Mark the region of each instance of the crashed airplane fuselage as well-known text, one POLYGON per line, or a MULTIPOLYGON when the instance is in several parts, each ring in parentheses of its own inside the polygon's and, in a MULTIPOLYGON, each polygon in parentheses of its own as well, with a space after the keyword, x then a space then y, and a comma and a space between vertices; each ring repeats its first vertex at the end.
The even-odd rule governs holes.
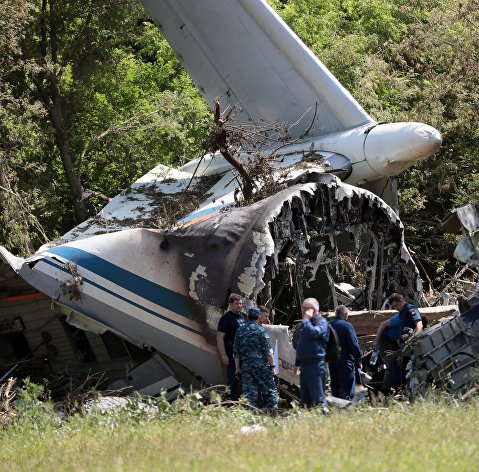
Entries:
POLYGON ((404 245, 402 225, 394 212, 380 199, 368 191, 344 184, 332 175, 309 174, 302 177, 312 182, 298 183, 250 206, 235 208, 195 224, 168 232, 138 228, 84 238, 47 249, 23 262, 17 269, 22 278, 61 305, 76 325, 100 333, 106 330, 116 333, 138 345, 153 348, 182 364, 209 383, 222 382, 223 374, 215 343, 215 330, 227 296, 232 292, 242 293, 247 299, 272 305, 276 310, 276 319, 285 325, 282 329, 270 328, 272 339, 280 338, 281 376, 291 380, 294 352, 283 336, 287 325, 299 316, 298 307, 303 296, 315 295, 324 300, 331 294, 332 284, 318 275, 335 274, 338 254, 345 252, 364 252, 366 267, 365 303, 372 308, 380 307, 385 292, 399 291, 414 299, 419 299, 421 287, 416 269, 404 245))
MULTIPOLYGON (((225 381, 215 342, 215 330, 230 292, 242 293, 250 304, 263 303, 274 309, 276 326, 267 327, 273 341, 279 340, 280 378, 293 384, 294 354, 286 328, 298 315, 302 296, 316 296, 326 308, 337 304, 334 285, 342 271, 341 256, 354 254, 361 277, 362 305, 370 309, 380 308, 386 295, 394 291, 403 292, 408 299, 418 301, 421 295, 421 281, 403 241, 403 227, 395 212, 376 194, 348 183, 388 188, 388 178, 434 153, 442 142, 438 131, 421 123, 377 124, 263 0, 217 0, 191 1, 143 0, 145 6, 208 101, 220 95, 232 105, 241 102, 245 121, 301 122, 288 145, 278 142, 263 153, 266 158, 274 152, 272 179, 278 183, 278 191, 247 206, 238 197, 242 182, 219 154, 209 155, 175 170, 159 166, 114 199, 97 215, 23 261, 0 249, 0 255, 27 283, 53 300, 73 325, 95 333, 113 333, 138 346, 159 352, 210 384, 225 381), (167 213, 175 215, 176 227, 170 231, 151 229, 172 222, 167 213)), ((239 161, 251 157, 238 151, 239 161)))

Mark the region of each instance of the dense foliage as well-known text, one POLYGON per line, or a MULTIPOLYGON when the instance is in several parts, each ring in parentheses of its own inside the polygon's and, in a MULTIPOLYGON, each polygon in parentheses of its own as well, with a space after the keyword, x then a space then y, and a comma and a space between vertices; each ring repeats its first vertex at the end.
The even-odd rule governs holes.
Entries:
POLYGON ((444 278, 444 269, 454 272, 454 263, 451 258, 456 238, 441 233, 439 225, 452 209, 468 202, 479 202, 479 157, 476 151, 479 130, 478 101, 479 65, 479 0, 416 1, 350 0, 276 0, 271 2, 295 31, 322 60, 372 116, 379 121, 418 121, 430 124, 441 131, 444 141, 442 148, 435 156, 415 166, 399 177, 400 214, 406 227, 406 239, 423 271, 422 276, 436 288, 444 278))
POLYGON ((54 0, 6 0, 0 8, 0 23, 6 25, 0 32, 1 67, 0 72, 2 91, 0 101, 1 124, 0 167, 1 243, 14 252, 25 254, 46 240, 58 236, 96 212, 115 194, 159 163, 176 165, 200 154, 199 147, 209 121, 209 110, 164 39, 136 1, 70 0, 58 3, 54 0))
MULTIPOLYGON (((158 30, 152 25, 137 0, 63 0, 2 0, 0 12, 0 243, 15 253, 27 254, 45 240, 59 235, 98 210, 105 201, 156 164, 176 165, 201 154, 201 143, 211 119, 208 108, 158 30)), ((478 139, 479 77, 479 0, 270 0, 271 5, 352 93, 371 116, 380 121, 414 120, 431 124, 443 132, 444 144, 438 154, 402 175, 399 180, 401 211, 407 230, 407 240, 434 285, 438 284, 452 253, 454 238, 440 234, 438 224, 454 207, 479 198, 477 143, 478 139)))

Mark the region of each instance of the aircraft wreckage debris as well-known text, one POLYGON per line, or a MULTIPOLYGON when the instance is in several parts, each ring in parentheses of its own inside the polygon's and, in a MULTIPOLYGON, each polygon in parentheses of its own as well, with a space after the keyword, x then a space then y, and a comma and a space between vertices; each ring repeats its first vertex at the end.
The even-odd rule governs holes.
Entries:
MULTIPOLYGON (((358 336, 362 336, 375 335, 381 322, 388 319, 396 313, 394 310, 365 310, 361 311, 351 311, 348 317, 348 321, 352 323, 358 336)), ((443 318, 451 315, 457 311, 457 305, 448 305, 446 306, 424 307, 420 308, 421 315, 425 316, 430 324, 436 323, 443 318)), ((334 312, 328 312, 328 317, 334 316, 334 312)))
MULTIPOLYGON (((22 315, 22 321, 27 329, 21 331, 27 345, 39 346, 33 358, 25 346, 26 364, 18 363, 18 372, 28 371, 37 357, 50 361, 36 366, 39 377, 60 373, 64 364, 58 360, 77 358, 77 362, 86 364, 79 371, 91 370, 112 352, 146 361, 152 354, 134 349, 131 344, 147 347, 156 354, 155 369, 162 365, 162 374, 151 380, 158 388, 178 386, 178 364, 188 373, 188 384, 196 377, 210 384, 223 383, 223 375, 216 351, 215 331, 224 301, 231 290, 261 303, 271 300, 276 310, 275 324, 291 325, 297 316, 294 312, 306 290, 327 293, 333 286, 328 279, 320 281, 317 276, 327 267, 331 277, 337 277, 338 255, 346 251, 359 251, 364 262, 364 304, 373 310, 381 307, 383 290, 403 292, 411 299, 420 299, 421 285, 417 270, 404 244, 402 224, 394 212, 380 199, 368 191, 347 185, 332 175, 308 172, 291 182, 289 188, 249 206, 233 208, 198 223, 168 232, 139 228, 81 239, 39 252, 25 261, 15 258, 2 249, 3 260, 11 265, 9 280, 15 281, 15 271, 54 300, 55 313, 42 315, 38 312, 22 315), (83 282, 77 284, 75 298, 62 288, 74 278, 83 282), (74 341, 73 353, 60 338, 62 329, 74 341), (45 342, 36 332, 42 325, 54 341, 45 342), (99 295, 109 309, 95 310, 99 295), (132 342, 115 341, 116 333, 132 342), (143 283, 135 274, 141 270, 143 283), (130 280, 131 284, 122 288, 130 280)), ((297 384, 292 374, 294 350, 281 334, 280 358, 282 362, 279 375, 286 383, 297 384)), ((149 377, 137 367, 129 376, 143 390, 149 377)), ((6 304, 4 314, 11 317, 24 312, 22 302, 6 304)), ((31 299, 23 303, 46 303, 40 299, 31 299)))

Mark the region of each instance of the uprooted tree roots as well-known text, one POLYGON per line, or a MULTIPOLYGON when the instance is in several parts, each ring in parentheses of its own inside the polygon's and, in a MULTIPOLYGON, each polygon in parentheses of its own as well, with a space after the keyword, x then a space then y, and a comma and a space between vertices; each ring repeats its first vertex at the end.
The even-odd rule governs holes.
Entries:
POLYGON ((239 174, 240 187, 245 203, 249 204, 273 193, 282 187, 273 179, 273 168, 271 164, 274 160, 276 151, 270 148, 273 144, 282 147, 290 141, 289 126, 283 123, 265 123, 255 124, 250 122, 242 124, 235 123, 237 113, 242 111, 241 105, 235 106, 222 116, 220 110, 220 97, 216 97, 213 107, 214 115, 214 122, 209 135, 205 141, 204 146, 207 152, 220 152, 225 159, 239 174), (246 163, 241 162, 238 156, 239 151, 249 156, 246 163))

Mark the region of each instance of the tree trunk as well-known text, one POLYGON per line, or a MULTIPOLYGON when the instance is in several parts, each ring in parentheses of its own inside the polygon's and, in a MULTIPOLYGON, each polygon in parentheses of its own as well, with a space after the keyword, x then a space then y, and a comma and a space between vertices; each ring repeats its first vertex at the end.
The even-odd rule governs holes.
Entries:
POLYGON ((56 7, 55 0, 42 0, 42 9, 45 22, 49 22, 48 29, 45 24, 42 30, 42 54, 45 60, 49 49, 51 52, 51 62, 54 68, 46 74, 49 80, 50 88, 49 93, 41 84, 39 86, 42 97, 50 116, 55 133, 55 141, 59 150, 62 161, 63 167, 73 198, 73 202, 76 218, 79 224, 87 219, 88 215, 85 201, 83 197, 83 190, 79 176, 74 169, 71 150, 65 128, 62 110, 62 102, 58 79, 58 75, 60 70, 58 62, 58 47, 57 28, 56 7), (50 34, 49 38, 50 48, 46 47, 48 42, 48 33, 50 34))
POLYGON ((227 162, 229 162, 239 173, 242 178, 242 182, 241 189, 243 193, 243 196, 246 201, 251 199, 253 191, 253 182, 246 168, 229 152, 227 140, 228 140, 227 132, 225 128, 225 122, 221 119, 220 108, 220 97, 216 97, 214 104, 214 123, 212 131, 210 135, 210 144, 212 152, 219 150, 227 162))
POLYGON ((252 179, 243 165, 233 157, 226 147, 221 147, 220 151, 223 156, 240 174, 243 180, 242 190, 244 199, 246 200, 250 200, 252 196, 253 190, 253 186, 252 179))
POLYGON ((53 105, 50 110, 50 114, 55 133, 55 140, 60 153, 66 177, 71 190, 76 218, 79 223, 85 221, 88 216, 85 201, 83 198, 83 189, 79 177, 74 169, 71 151, 68 139, 66 134, 62 115, 61 100, 56 77, 52 74, 51 80, 53 105))
POLYGON ((4 190, 2 190, 6 187, 5 185, 4 172, 3 161, 1 157, 0 158, 0 209, 4 198, 4 190))

